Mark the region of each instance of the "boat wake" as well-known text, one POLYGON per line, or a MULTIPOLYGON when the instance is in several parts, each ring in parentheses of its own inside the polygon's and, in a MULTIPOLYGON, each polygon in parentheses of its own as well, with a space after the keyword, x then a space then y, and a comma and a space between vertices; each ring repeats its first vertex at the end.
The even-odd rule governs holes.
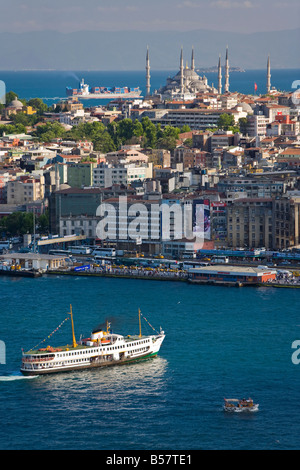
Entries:
POLYGON ((19 380, 26 380, 36 378, 39 376, 25 376, 22 374, 18 372, 14 373, 8 373, 4 375, 0 375, 0 382, 9 382, 19 380))

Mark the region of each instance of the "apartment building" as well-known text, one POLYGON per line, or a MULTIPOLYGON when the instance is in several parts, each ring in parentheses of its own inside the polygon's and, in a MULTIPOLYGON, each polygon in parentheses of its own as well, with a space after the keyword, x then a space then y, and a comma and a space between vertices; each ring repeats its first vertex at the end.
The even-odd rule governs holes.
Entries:
POLYGON ((198 167, 202 167, 203 168, 212 166, 212 155, 208 152, 193 148, 191 149, 185 146, 181 146, 174 149, 172 161, 173 165, 183 164, 183 169, 198 167))
POLYGON ((248 116, 247 119, 247 134, 251 137, 262 137, 266 135, 267 133, 267 126, 270 122, 270 118, 261 113, 262 114, 257 114, 248 116))
POLYGON ((80 188, 86 186, 93 186, 93 170, 97 167, 97 163, 93 162, 82 162, 80 163, 70 163, 66 165, 67 169, 67 181, 68 185, 72 187, 76 187, 80 188))
POLYGON ((113 166, 105 164, 100 164, 93 169, 93 185, 98 187, 103 188, 109 187, 115 184, 122 184, 127 185, 127 169, 123 166, 113 166))
POLYGON ((129 185, 137 181, 143 181, 148 178, 153 178, 153 164, 151 163, 148 164, 144 163, 137 165, 133 163, 127 163, 114 166, 106 164, 99 164, 93 171, 93 185, 99 187, 109 187, 115 184, 129 185))
POLYGON ((49 200, 50 232, 57 233, 61 236, 79 234, 83 234, 90 238, 97 239, 96 228, 100 219, 97 215, 97 209, 104 199, 134 194, 134 191, 119 185, 114 185, 109 188, 71 188, 68 184, 63 184, 58 191, 52 193, 49 200))
POLYGON ((294 147, 296 148, 291 147, 293 148, 288 148, 281 152, 276 159, 278 164, 283 165, 290 168, 298 168, 300 165, 300 148, 294 147))
POLYGON ((45 192, 45 179, 43 175, 33 176, 22 175, 15 180, 7 182, 7 204, 27 204, 34 201, 43 200, 45 192))
POLYGON ((300 232, 300 194, 297 196, 288 196, 281 198, 277 198, 273 200, 273 227, 274 249, 285 249, 290 247, 300 245, 300 240, 299 236, 300 232))
POLYGON ((273 231, 272 208, 272 198, 240 198, 242 199, 237 199, 227 206, 227 246, 234 248, 258 248, 260 247, 273 248, 273 231))
POLYGON ((102 239, 110 243, 117 244, 118 248, 133 251, 138 247, 143 251, 153 254, 161 252, 161 233, 160 210, 158 199, 150 200, 141 199, 138 195, 132 197, 128 197, 122 201, 120 198, 111 198, 104 200, 108 208, 107 212, 98 225, 97 236, 102 239))
POLYGON ((189 126, 191 130, 202 130, 204 131, 209 128, 216 128, 220 115, 225 114, 223 113, 233 114, 232 110, 216 109, 195 109, 181 109, 169 110, 164 117, 157 119, 151 119, 154 124, 161 124, 162 129, 163 128, 168 125, 181 128, 182 126, 187 125, 189 126))
POLYGON ((236 136, 231 132, 215 132, 210 138, 211 144, 210 149, 211 147, 211 152, 218 148, 223 148, 232 146, 236 145, 237 141, 237 136, 236 136))
POLYGON ((219 192, 224 193, 227 198, 230 194, 243 193, 244 197, 255 198, 260 198, 273 197, 281 195, 286 191, 287 183, 285 180, 284 175, 278 175, 276 180, 276 176, 268 178, 263 175, 261 177, 249 176, 243 177, 243 176, 221 177, 217 186, 219 192))

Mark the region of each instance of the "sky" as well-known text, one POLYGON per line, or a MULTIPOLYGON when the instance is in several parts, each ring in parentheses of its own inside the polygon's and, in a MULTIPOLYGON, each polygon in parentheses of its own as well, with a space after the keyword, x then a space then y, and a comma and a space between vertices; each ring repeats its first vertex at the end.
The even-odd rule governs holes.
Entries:
POLYGON ((201 29, 241 32, 249 33, 253 32, 276 31, 294 29, 300 27, 300 0, 150 0, 0 0, 0 31, 5 32, 24 32, 48 30, 54 30, 67 33, 83 30, 121 31, 126 30, 149 31, 166 31, 171 30, 185 31, 201 29))

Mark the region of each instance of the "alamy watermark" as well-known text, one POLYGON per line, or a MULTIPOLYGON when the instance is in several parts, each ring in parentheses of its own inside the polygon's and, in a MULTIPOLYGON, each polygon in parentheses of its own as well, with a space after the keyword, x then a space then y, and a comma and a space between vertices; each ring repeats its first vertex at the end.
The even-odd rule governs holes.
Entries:
POLYGON ((297 90, 292 93, 292 100, 293 104, 297 106, 300 105, 300 80, 294 80, 292 83, 292 89, 296 89, 297 90))
POLYGON ((0 340, 0 364, 6 364, 6 346, 4 342, 5 341, 0 340))
POLYGON ((292 363, 296 365, 300 364, 300 340, 294 340, 292 344, 292 349, 295 349, 291 357, 292 363))
POLYGON ((185 239, 203 246, 204 239, 210 239, 210 205, 208 200, 198 200, 188 201, 184 204, 176 203, 170 204, 165 202, 160 203, 152 201, 129 204, 126 196, 119 197, 118 204, 113 204, 104 202, 97 207, 96 215, 101 218, 97 226, 96 233, 98 238, 104 240, 130 240, 151 241, 160 240, 164 241, 185 239))
POLYGON ((6 104, 6 86, 4 81, 0 80, 0 104, 6 104))

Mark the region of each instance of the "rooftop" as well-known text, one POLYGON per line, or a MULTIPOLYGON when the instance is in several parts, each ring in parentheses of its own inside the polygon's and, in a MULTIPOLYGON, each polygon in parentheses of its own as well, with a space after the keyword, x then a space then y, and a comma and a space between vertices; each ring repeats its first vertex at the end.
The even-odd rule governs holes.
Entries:
POLYGON ((208 266, 190 269, 189 272, 193 272, 195 273, 199 272, 204 273, 215 273, 224 274, 253 275, 257 276, 266 273, 273 272, 277 271, 269 267, 268 269, 259 267, 232 266, 228 265, 212 265, 208 266))
POLYGON ((4 261, 5 260, 15 259, 24 260, 50 260, 65 259, 65 256, 57 255, 53 255, 36 253, 28 252, 30 253, 12 252, 14 253, 9 253, 0 255, 0 260, 4 261))

